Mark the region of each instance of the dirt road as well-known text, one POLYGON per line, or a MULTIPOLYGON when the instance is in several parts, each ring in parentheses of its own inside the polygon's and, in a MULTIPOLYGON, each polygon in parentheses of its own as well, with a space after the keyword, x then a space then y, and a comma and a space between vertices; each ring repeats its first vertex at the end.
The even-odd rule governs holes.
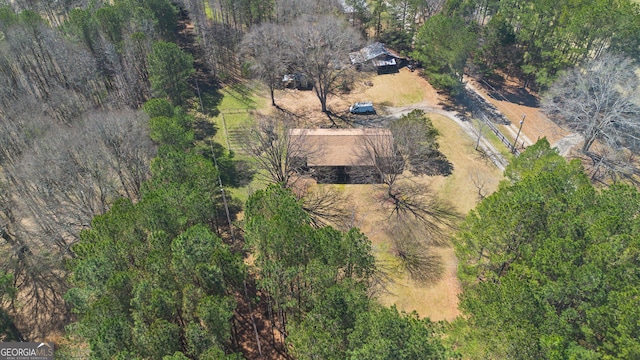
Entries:
MULTIPOLYGON (((465 133, 472 139, 476 140, 478 136, 477 131, 470 122, 462 120, 456 112, 443 110, 440 106, 434 106, 426 102, 414 104, 400 107, 386 107, 384 116, 378 116, 374 119, 363 120, 355 123, 365 126, 387 127, 390 122, 403 116, 416 109, 422 110, 426 113, 434 113, 444 116, 453 121, 464 130, 465 133)), ((499 169, 503 172, 509 161, 496 149, 497 148, 483 137, 479 141, 479 147, 495 165, 499 169)))

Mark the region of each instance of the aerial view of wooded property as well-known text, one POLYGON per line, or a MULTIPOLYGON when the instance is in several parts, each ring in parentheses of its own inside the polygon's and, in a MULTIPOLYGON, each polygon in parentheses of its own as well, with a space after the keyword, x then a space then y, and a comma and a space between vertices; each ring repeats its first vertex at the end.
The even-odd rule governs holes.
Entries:
POLYGON ((0 0, 0 342, 51 343, 56 359, 389 359, 640 359, 640 5, 633 0, 0 0))

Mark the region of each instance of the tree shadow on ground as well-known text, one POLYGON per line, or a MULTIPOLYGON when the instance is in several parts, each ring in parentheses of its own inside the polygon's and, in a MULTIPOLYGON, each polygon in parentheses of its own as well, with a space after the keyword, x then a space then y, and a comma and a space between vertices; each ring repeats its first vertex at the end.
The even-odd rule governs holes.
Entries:
POLYGON ((360 128, 364 127, 371 128, 388 127, 392 117, 378 114, 372 115, 362 115, 364 114, 353 115, 347 111, 339 112, 335 112, 328 110, 325 114, 331 123, 328 127, 333 128, 360 128))
POLYGON ((444 94, 446 100, 438 103, 438 105, 442 107, 443 110, 448 111, 455 112, 461 120, 466 121, 470 120, 468 115, 472 113, 473 107, 470 101, 464 94, 460 94, 454 97, 448 94, 444 94))
POLYGON ((251 88, 242 82, 238 80, 234 80, 227 85, 232 90, 225 93, 232 97, 245 106, 250 109, 256 109, 256 103, 252 97, 256 92, 251 88))
POLYGON ((201 96, 202 105, 205 114, 211 116, 215 116, 219 115, 219 106, 223 98, 223 94, 216 88, 201 92, 201 96))
POLYGON ((197 36, 191 24, 191 20, 188 13, 183 7, 179 7, 179 20, 177 25, 175 34, 177 43, 182 50, 193 56, 194 62, 193 61, 194 72, 188 80, 188 84, 200 103, 203 112, 208 115, 215 116, 218 114, 218 106, 222 99, 222 95, 219 91, 220 85, 209 65, 205 59, 205 53, 197 40, 197 36))
POLYGON ((207 118, 203 116, 196 116, 193 125, 194 132, 194 136, 195 140, 200 141, 210 138, 216 135, 218 131, 218 127, 212 122, 207 118))
POLYGON ((494 99, 501 101, 506 101, 515 104, 536 108, 540 106, 540 102, 537 96, 533 94, 523 87, 507 84, 504 78, 498 74, 494 74, 493 76, 487 77, 479 80, 478 83, 482 85, 487 94, 494 99))
POLYGON ((325 114, 330 121, 331 123, 330 128, 336 128, 353 127, 353 122, 346 116, 342 114, 332 112, 331 110, 326 110, 325 114), (345 125, 339 125, 338 121, 339 122, 340 122, 344 124, 345 125))
POLYGON ((439 151, 435 151, 434 155, 425 161, 425 175, 430 176, 448 176, 452 174, 454 167, 452 163, 446 158, 446 156, 439 151))
POLYGON ((282 107, 279 105, 275 105, 276 110, 277 110, 282 114, 294 121, 295 126, 302 127, 306 127, 301 124, 307 123, 309 119, 309 117, 308 116, 299 114, 282 107))

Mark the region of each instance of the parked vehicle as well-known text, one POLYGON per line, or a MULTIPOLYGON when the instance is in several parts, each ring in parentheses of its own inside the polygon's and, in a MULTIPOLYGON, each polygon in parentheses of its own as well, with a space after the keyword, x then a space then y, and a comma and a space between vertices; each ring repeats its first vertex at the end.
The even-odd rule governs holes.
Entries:
POLYGON ((376 114, 376 112, 373 106, 372 102, 368 101, 369 102, 358 102, 350 106, 349 111, 353 114, 376 114))

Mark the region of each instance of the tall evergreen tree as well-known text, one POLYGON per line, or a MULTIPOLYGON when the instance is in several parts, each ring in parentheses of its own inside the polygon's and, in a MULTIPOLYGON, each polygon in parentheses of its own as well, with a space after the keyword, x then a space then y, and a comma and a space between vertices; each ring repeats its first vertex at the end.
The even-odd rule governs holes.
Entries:
POLYGON ((640 354, 638 315, 638 289, 640 277, 637 256, 640 252, 639 222, 637 218, 640 213, 640 194, 634 187, 618 186, 598 191, 591 185, 578 161, 568 163, 543 139, 526 151, 508 167, 505 173, 507 179, 494 194, 486 198, 470 213, 457 237, 456 250, 461 263, 460 272, 464 290, 460 305, 467 318, 471 336, 460 344, 470 358, 511 358, 520 359, 543 358, 633 358, 640 354), (471 344, 483 344, 472 350, 471 344), (615 318, 622 322, 614 325, 615 318))
POLYGON ((188 88, 187 80, 191 74, 195 72, 193 65, 193 57, 180 49, 175 43, 159 41, 153 44, 153 49, 148 58, 149 66, 149 78, 151 82, 152 89, 157 96, 166 96, 176 105, 181 105, 190 95, 188 88))

